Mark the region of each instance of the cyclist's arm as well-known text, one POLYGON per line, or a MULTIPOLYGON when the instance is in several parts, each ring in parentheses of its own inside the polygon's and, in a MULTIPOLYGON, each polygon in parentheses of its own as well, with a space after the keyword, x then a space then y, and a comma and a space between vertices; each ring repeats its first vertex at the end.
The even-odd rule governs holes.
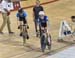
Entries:
POLYGON ((17 20, 17 25, 19 26, 20 25, 19 22, 19 14, 18 13, 16 14, 17 20))
POLYGON ((25 17, 26 21, 26 24, 24 25, 28 25, 27 17, 25 17))
POLYGON ((50 29, 50 24, 48 16, 46 19, 47 23, 47 33, 50 29))
POLYGON ((19 17, 17 17, 17 25, 20 26, 21 24, 20 20, 19 22, 19 17))
POLYGON ((49 22, 48 17, 46 15, 46 20, 47 26, 48 28, 49 22))
POLYGON ((25 26, 26 25, 29 27, 28 23, 27 18, 28 15, 26 11, 24 11, 24 15, 26 22, 25 26))

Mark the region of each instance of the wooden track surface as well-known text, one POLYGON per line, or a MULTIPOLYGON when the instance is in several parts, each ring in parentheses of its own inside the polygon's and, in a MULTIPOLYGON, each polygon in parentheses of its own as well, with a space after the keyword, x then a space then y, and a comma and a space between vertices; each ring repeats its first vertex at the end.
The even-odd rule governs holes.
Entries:
MULTIPOLYGON (((47 49, 45 53, 42 53, 40 50, 40 43, 39 45, 40 41, 38 37, 37 39, 34 35, 35 35, 35 31, 34 26, 32 14, 32 8, 26 9, 25 9, 28 13, 28 21, 30 28, 29 30, 30 38, 27 42, 25 48, 22 44, 22 39, 23 38, 19 37, 19 30, 17 28, 18 24, 17 26, 17 22, 16 15, 15 15, 17 11, 12 12, 10 16, 11 22, 11 26, 12 30, 16 33, 13 35, 8 35, 7 31, 8 33, 6 26, 4 30, 3 30, 5 34, 4 35, 0 35, 0 58, 44 58, 48 55, 54 54, 55 53, 63 49, 68 48, 66 47, 72 45, 73 40, 72 42, 72 40, 75 38, 68 37, 70 38, 65 38, 67 42, 65 42, 61 43, 57 42, 59 29, 60 23, 60 21, 64 19, 68 21, 69 22, 71 22, 70 16, 73 15, 75 15, 75 0, 60 0, 60 1, 45 5, 42 6, 44 7, 47 17, 48 15, 49 19, 51 25, 49 26, 50 30, 49 32, 52 34, 52 48, 51 52, 48 52, 47 49)), ((25 6, 28 5, 32 2, 34 2, 34 0, 29 0, 21 3, 25 6), (27 1, 31 1, 29 2, 27 1), (25 4, 26 3, 28 4, 25 4)), ((2 23, 2 17, 0 13, 0 27, 2 23)), ((44 0, 40 0, 42 1, 44 0)))

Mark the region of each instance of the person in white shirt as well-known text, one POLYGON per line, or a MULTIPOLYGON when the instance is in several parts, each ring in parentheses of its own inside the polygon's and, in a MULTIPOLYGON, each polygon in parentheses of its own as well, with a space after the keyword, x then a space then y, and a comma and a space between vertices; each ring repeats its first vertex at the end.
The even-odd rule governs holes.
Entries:
POLYGON ((0 29, 0 34, 3 34, 3 32, 2 32, 6 24, 7 24, 8 29, 9 33, 10 34, 14 33, 11 31, 10 25, 10 21, 9 17, 10 13, 10 10, 8 6, 8 0, 1 0, 0 3, 0 7, 3 19, 3 21, 2 25, 0 29))

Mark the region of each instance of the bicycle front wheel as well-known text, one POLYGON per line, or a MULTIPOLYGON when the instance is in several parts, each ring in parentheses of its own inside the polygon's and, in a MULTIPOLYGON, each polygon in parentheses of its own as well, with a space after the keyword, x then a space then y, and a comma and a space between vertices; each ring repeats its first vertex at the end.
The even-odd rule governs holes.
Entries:
POLYGON ((48 49, 51 50, 52 40, 51 39, 51 35, 49 34, 47 41, 48 49))
POLYGON ((47 38, 43 35, 41 38, 41 48, 42 52, 44 52, 46 47, 46 42, 45 38, 47 38))

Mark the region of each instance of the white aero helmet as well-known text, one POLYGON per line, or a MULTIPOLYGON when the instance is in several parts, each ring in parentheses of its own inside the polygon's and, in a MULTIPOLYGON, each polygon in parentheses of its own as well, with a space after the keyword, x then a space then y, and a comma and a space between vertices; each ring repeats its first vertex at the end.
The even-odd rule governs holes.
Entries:
POLYGON ((39 14, 40 15, 45 15, 44 11, 40 11, 39 14))

